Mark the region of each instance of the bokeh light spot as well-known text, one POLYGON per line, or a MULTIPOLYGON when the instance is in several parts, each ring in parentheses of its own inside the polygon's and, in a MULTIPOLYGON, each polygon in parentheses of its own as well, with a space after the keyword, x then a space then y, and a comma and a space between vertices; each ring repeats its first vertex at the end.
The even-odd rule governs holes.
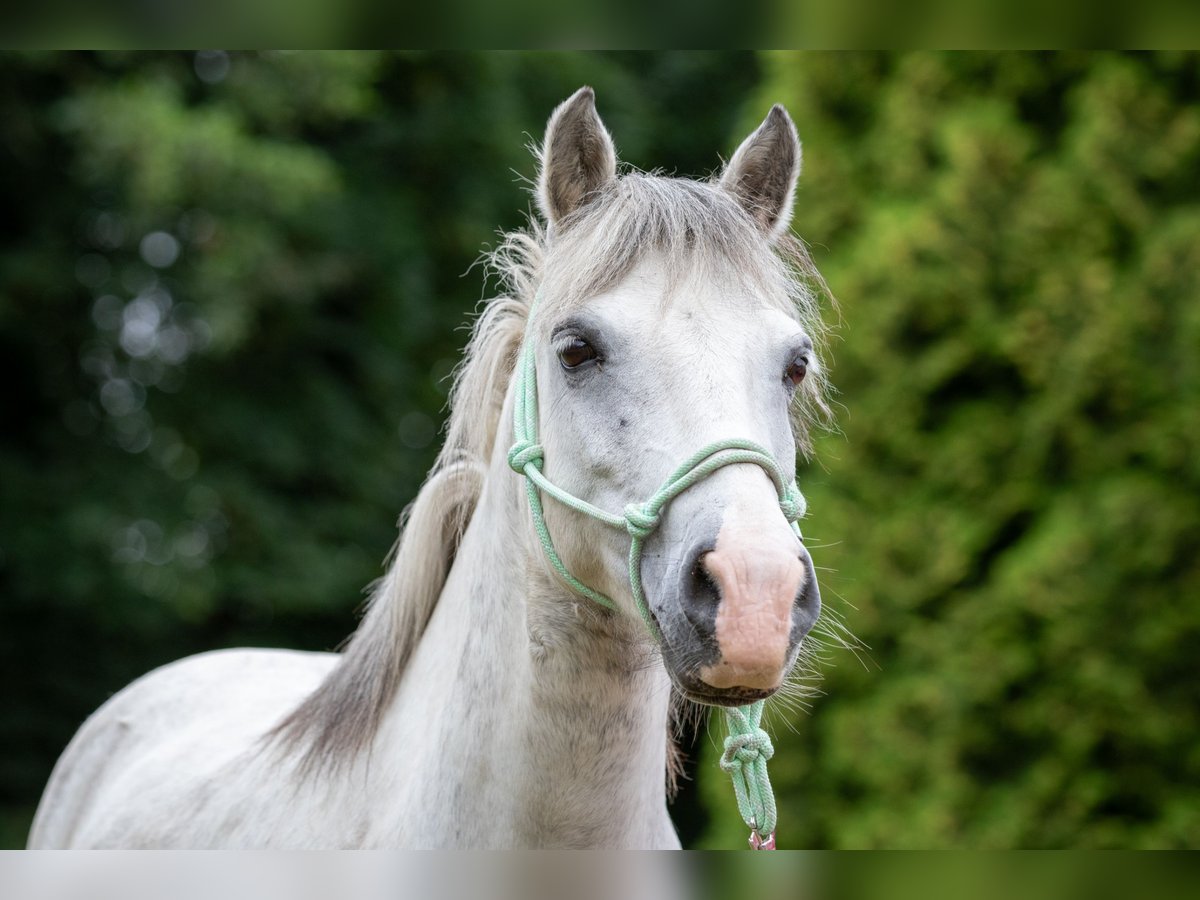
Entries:
POLYGON ((117 214, 109 212, 99 212, 93 218, 88 229, 88 235, 91 241, 97 248, 111 251, 119 248, 124 242, 126 229, 123 219, 117 214))
POLYGON ((113 417, 121 417, 126 416, 140 409, 144 401, 144 391, 136 384, 128 380, 120 378, 112 378, 105 382, 100 389, 100 401, 106 412, 113 417))
POLYGON ((155 231, 147 234, 142 238, 139 247, 140 255, 147 264, 155 268, 161 269, 169 267, 177 260, 180 250, 179 242, 174 236, 164 231, 155 231))
POLYGON ((222 50, 202 50, 195 53, 193 64, 195 73, 199 79, 207 84, 218 84, 226 78, 230 69, 231 61, 228 53, 222 50))

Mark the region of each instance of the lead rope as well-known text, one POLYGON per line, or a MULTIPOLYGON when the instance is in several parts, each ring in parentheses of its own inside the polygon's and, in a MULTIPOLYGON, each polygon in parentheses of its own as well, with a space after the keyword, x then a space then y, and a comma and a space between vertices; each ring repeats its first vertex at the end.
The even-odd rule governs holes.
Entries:
MULTIPOLYGON (((546 493, 565 506, 630 534, 628 572, 634 603, 651 634, 661 643, 663 637, 649 612, 641 580, 641 561, 645 541, 659 525, 664 507, 675 497, 719 469, 730 464, 749 463, 761 466, 771 479, 779 496, 780 508, 799 537, 798 519, 805 514, 805 501, 794 482, 787 482, 771 453, 752 441, 733 439, 709 443, 680 465, 646 503, 626 505, 622 515, 611 514, 557 487, 543 475, 544 449, 538 441, 538 406, 535 357, 528 335, 517 366, 513 425, 514 443, 507 456, 511 469, 525 477, 527 495, 536 534, 550 564, 575 592, 609 609, 617 609, 613 600, 573 577, 556 551, 545 521, 541 494, 546 493)), ((776 806, 766 766, 774 751, 768 734, 760 725, 764 704, 763 700, 749 705, 725 710, 728 732, 719 766, 732 777, 739 812, 751 831, 749 842, 752 849, 775 850, 776 806)))
POLYGON ((776 806, 767 771, 767 761, 774 755, 774 749, 768 734, 759 725, 765 701, 759 701, 748 706, 725 709, 729 732, 724 743, 724 751, 720 760, 720 768, 731 776, 739 812, 751 830, 749 842, 752 849, 775 850, 776 806))

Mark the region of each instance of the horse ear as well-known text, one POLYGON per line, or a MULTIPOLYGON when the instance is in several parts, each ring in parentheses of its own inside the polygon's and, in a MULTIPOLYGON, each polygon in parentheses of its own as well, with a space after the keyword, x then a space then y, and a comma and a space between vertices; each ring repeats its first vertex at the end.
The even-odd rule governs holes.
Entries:
POLYGON ((591 194, 616 177, 616 156, 613 141, 596 111, 594 93, 591 87, 583 87, 556 108, 550 117, 540 155, 541 164, 538 182, 538 203, 547 222, 554 223, 583 205, 591 194))
POLYGON ((801 169, 801 147, 795 126, 784 107, 776 103, 763 122, 739 147, 725 169, 720 179, 720 186, 734 195, 771 239, 776 239, 786 231, 791 220, 795 185, 801 169))

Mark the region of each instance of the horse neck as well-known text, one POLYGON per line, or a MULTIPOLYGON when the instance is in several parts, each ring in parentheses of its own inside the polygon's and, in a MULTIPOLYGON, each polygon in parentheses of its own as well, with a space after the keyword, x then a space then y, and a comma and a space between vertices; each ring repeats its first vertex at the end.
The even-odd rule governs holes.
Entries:
MULTIPOLYGON (((529 522, 523 483, 506 464, 510 430, 502 427, 479 502, 429 625, 408 667, 380 740, 404 748, 406 766, 412 761, 414 738, 426 744, 427 770, 403 791, 419 809, 439 811, 425 816, 416 841, 474 846, 660 846, 675 841, 665 807, 665 776, 670 684, 660 661, 649 650, 635 618, 607 612, 574 595, 550 576, 529 522)), ((373 756, 393 755, 379 746, 373 756)))

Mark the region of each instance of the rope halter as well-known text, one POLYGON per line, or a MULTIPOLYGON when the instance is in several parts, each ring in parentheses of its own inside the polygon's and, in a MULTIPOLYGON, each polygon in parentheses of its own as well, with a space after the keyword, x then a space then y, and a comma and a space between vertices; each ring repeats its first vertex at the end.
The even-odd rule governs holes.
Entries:
MULTIPOLYGON (((681 464, 646 502, 627 504, 620 515, 607 512, 552 484, 543 473, 545 452, 538 439, 539 421, 535 355, 528 332, 515 373, 514 441, 507 458, 510 467, 525 478, 526 491, 535 531, 548 562, 568 586, 580 595, 610 609, 618 609, 615 601, 580 581, 566 567, 555 548, 545 521, 542 496, 549 495, 561 504, 616 529, 624 530, 630 537, 628 575, 635 606, 652 636, 661 643, 662 636, 649 610, 640 577, 644 543, 659 526, 665 506, 677 496, 726 465, 753 464, 762 468, 775 486, 780 508, 799 538, 800 531, 796 523, 805 513, 806 503, 794 481, 786 479, 772 454, 759 444, 739 438, 708 443, 681 464)), ((770 738, 760 726, 764 700, 746 706, 725 709, 729 731, 720 765, 731 776, 740 814, 751 830, 750 845, 756 849, 774 849, 776 806, 766 766, 774 751, 770 738)))

